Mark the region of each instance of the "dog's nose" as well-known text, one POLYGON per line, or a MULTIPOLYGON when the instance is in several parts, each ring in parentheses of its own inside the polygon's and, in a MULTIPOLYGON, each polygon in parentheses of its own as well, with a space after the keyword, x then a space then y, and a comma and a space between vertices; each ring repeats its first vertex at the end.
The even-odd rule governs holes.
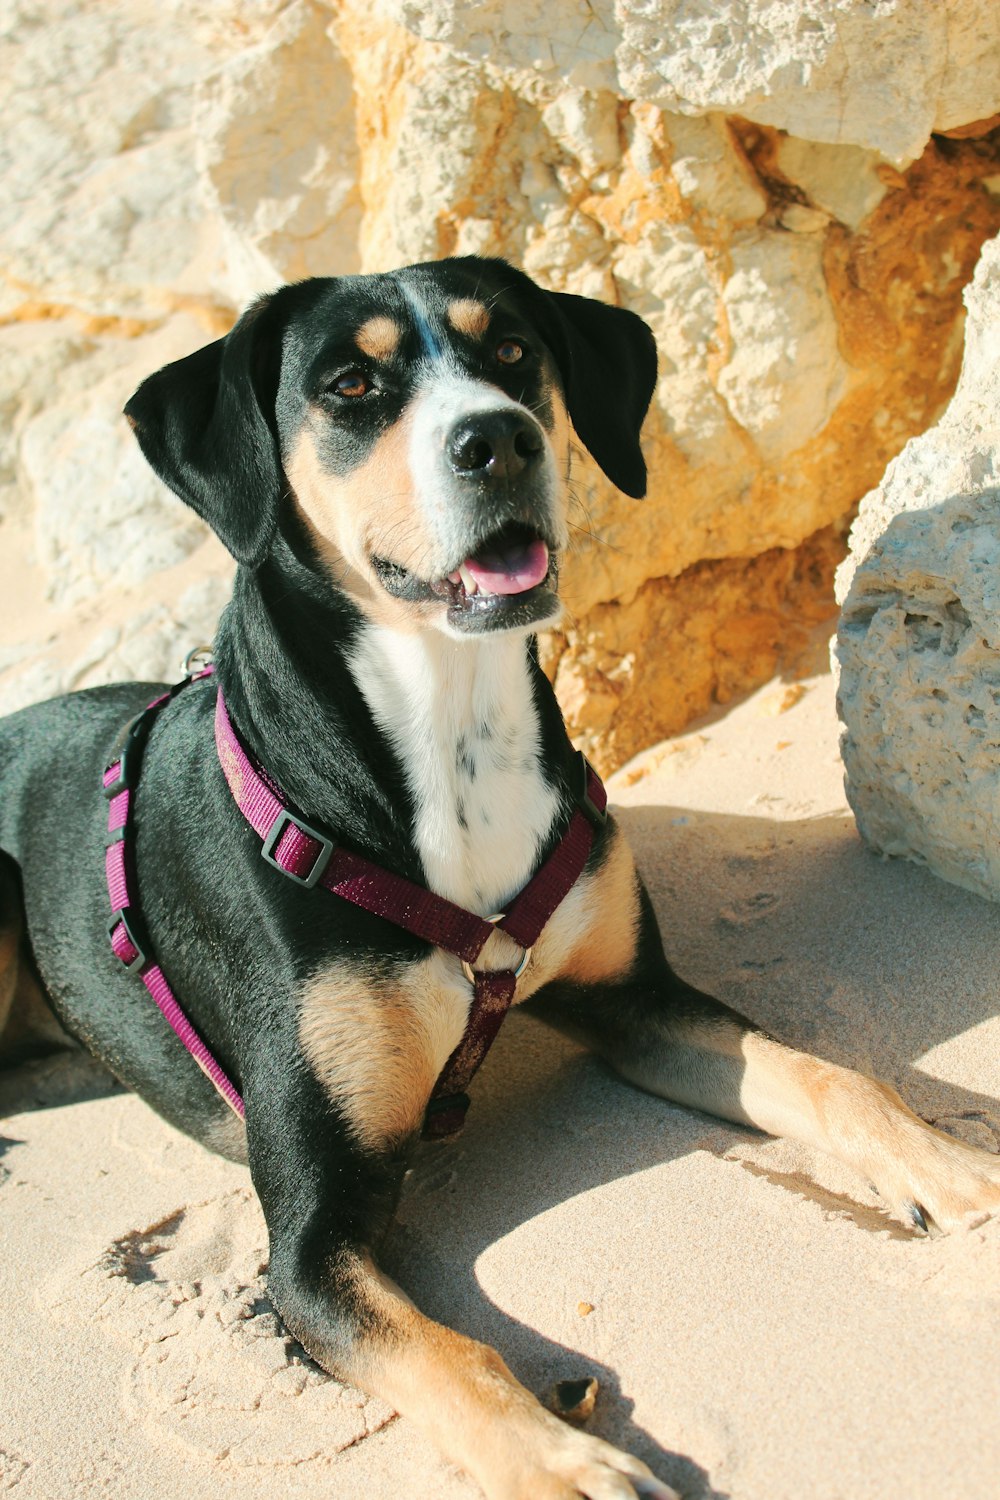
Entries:
POLYGON ((472 415, 455 425, 447 441, 448 456, 455 474, 482 479, 516 478, 531 466, 543 452, 543 436, 531 418, 518 411, 504 409, 472 415))

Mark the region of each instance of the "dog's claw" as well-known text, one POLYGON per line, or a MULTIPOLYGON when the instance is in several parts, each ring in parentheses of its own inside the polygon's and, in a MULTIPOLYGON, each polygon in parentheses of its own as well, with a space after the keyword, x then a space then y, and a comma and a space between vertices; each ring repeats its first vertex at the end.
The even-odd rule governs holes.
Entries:
POLYGON ((916 1227, 924 1233, 929 1234, 928 1224, 922 1207, 914 1201, 910 1200, 905 1206, 916 1227))
POLYGON ((644 1500, 682 1500, 677 1491, 664 1483, 654 1478, 637 1478, 631 1478, 631 1482, 637 1493, 644 1500))

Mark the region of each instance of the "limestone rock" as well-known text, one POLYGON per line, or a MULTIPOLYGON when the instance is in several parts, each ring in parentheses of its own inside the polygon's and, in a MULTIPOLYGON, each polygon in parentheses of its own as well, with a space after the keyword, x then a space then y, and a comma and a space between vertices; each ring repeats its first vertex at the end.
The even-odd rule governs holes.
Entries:
POLYGON ((888 189, 887 173, 880 172, 878 158, 872 152, 859 147, 826 146, 786 135, 779 139, 776 150, 776 164, 788 182, 796 184, 806 198, 813 212, 817 211, 855 231, 877 209, 888 189))
MULTIPOLYGON (((184 658, 194 646, 212 641, 218 619, 231 591, 233 567, 219 543, 209 538, 182 567, 154 573, 140 593, 126 589, 94 599, 66 613, 51 606, 46 618, 50 634, 33 639, 28 624, 19 646, 0 651, 0 713, 5 714, 57 694, 122 680, 176 682, 184 658)), ((31 572, 31 556, 22 536, 15 537, 15 546, 22 550, 25 571, 31 572)))
MULTIPOLYGON (((997 147, 972 142, 930 146, 905 176, 885 168, 870 150, 805 143, 789 161, 821 195, 818 203, 781 168, 782 135, 715 115, 695 119, 563 84, 554 64, 531 75, 493 76, 507 44, 503 29, 482 32, 495 43, 488 64, 401 33, 392 45, 380 21, 345 11, 335 31, 356 80, 361 137, 377 144, 365 153, 373 176, 364 184, 363 260, 367 269, 465 251, 507 256, 551 287, 623 302, 651 322, 661 351, 661 379, 644 435, 652 486, 645 506, 624 501, 585 464, 576 473, 580 535, 601 538, 569 563, 566 576, 574 613, 630 596, 649 578, 675 578, 702 560, 756 556, 774 547, 796 547, 849 511, 905 440, 937 414, 958 373, 958 350, 951 336, 981 243, 1000 226, 1000 205, 981 185, 996 167, 997 147), (793 224, 790 209, 808 211, 793 224)), ((448 11, 447 45, 494 12, 488 7, 448 11)))
POLYGON ((1000 241, 988 243, 967 293, 968 329, 961 378, 953 400, 938 426, 910 442, 889 468, 882 484, 863 500, 851 538, 851 554, 838 573, 838 596, 844 604, 835 652, 840 665, 840 705, 848 795, 863 836, 880 852, 914 858, 944 877, 992 899, 1000 899, 997 769, 1000 758, 1000 241))
POLYGON ((185 588, 178 599, 154 603, 129 621, 127 628, 112 628, 96 637, 70 665, 65 676, 73 687, 90 687, 121 680, 174 681, 179 677, 184 659, 195 646, 212 642, 219 616, 228 599, 231 587, 230 569, 223 564, 217 573, 194 581, 185 588))
POLYGON ((196 174, 183 127, 196 78, 213 64, 196 5, 190 25, 179 25, 179 7, 150 0, 112 0, 96 9, 61 0, 46 5, 42 25, 34 5, 17 1, 8 7, 0 61, 0 80, 5 100, 5 125, 0 144, 0 249, 6 274, 5 304, 12 307, 28 296, 150 318, 163 310, 161 299, 201 290, 197 266, 211 251, 217 228, 200 213, 196 174))
POLYGON ((733 245, 732 271, 723 288, 722 302, 730 330, 730 357, 718 373, 718 389, 737 422, 752 438, 764 458, 773 460, 803 445, 825 428, 846 388, 849 371, 838 350, 835 313, 823 286, 821 238, 811 234, 774 235, 764 232, 733 245))
POLYGON ((34 526, 37 558, 47 573, 47 597, 61 610, 107 591, 132 588, 191 556, 208 537, 208 528, 160 482, 146 463, 120 410, 142 376, 204 339, 204 330, 191 320, 181 320, 167 332, 125 345, 130 363, 124 363, 122 349, 110 374, 102 358, 81 359, 74 365, 75 386, 24 423, 19 446, 20 472, 34 526))
POLYGON ((620 0, 622 46, 618 56, 622 90, 684 112, 715 108, 789 131, 810 141, 861 145, 901 164, 917 156, 931 130, 949 127, 963 111, 981 116, 993 113, 985 72, 1000 70, 1000 42, 990 1, 960 6, 929 6, 921 0, 877 0, 873 5, 857 5, 848 0, 805 0, 792 6, 781 0, 705 0, 693 5, 677 0, 666 6, 648 4, 646 0, 620 0))
POLYGON ((844 0, 672 0, 584 0, 555 7, 532 0, 489 0, 471 7, 454 0, 383 0, 384 8, 407 27, 471 59, 486 61, 514 78, 554 76, 575 86, 608 89, 625 97, 648 101, 674 112, 700 115, 720 111, 784 129, 811 141, 865 146, 900 164, 919 155, 930 133, 994 113, 1000 50, 995 10, 989 0, 929 6, 925 0, 879 0, 867 6, 844 0))
POLYGON ((17 490, 19 452, 24 425, 67 391, 65 378, 68 372, 93 353, 93 341, 60 324, 44 323, 36 326, 24 322, 0 330, 0 483, 10 488, 8 507, 16 506, 24 493, 17 490))
POLYGON ((181 561, 205 538, 204 525, 174 499, 150 471, 116 409, 97 400, 52 407, 28 425, 21 456, 38 498, 36 519, 40 557, 51 577, 49 597, 60 606, 76 603, 115 581, 126 586, 138 584, 155 572, 181 561))
POLYGON ((283 282, 319 275, 344 274, 359 270, 358 239, 360 225, 359 172, 351 77, 345 63, 328 38, 329 14, 307 0, 294 0, 258 42, 235 55, 201 84, 192 123, 203 195, 222 228, 227 268, 219 289, 239 305, 283 282))
POLYGON ((827 527, 799 549, 773 549, 753 559, 702 563, 677 579, 654 579, 642 586, 631 600, 597 606, 585 619, 543 642, 543 664, 553 677, 571 734, 603 775, 617 768, 646 746, 682 730, 710 706, 730 702, 751 683, 758 686, 779 670, 795 671, 807 650, 810 629, 829 619, 833 572, 843 550, 839 530, 827 527))

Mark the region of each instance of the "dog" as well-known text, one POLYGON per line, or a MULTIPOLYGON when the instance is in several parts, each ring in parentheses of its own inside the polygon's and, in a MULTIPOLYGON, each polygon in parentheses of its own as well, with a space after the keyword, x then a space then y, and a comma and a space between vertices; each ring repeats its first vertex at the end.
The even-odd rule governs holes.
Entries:
POLYGON ((1000 1161, 929 1127, 887 1085, 790 1049, 671 971, 650 904, 596 777, 573 748, 535 652, 535 633, 559 619, 558 564, 568 542, 570 444, 578 441, 626 496, 646 492, 639 431, 657 379, 652 332, 630 311, 543 289, 505 262, 472 257, 286 286, 254 303, 226 337, 150 376, 125 409, 152 469, 217 532, 238 563, 233 595, 219 625, 214 661, 148 707, 149 685, 119 685, 68 695, 17 713, 0 726, 3 923, 0 1019, 10 1034, 44 1008, 168 1121, 214 1150, 247 1162, 268 1223, 270 1296, 288 1328, 324 1370, 380 1396, 417 1423, 495 1500, 673 1496, 645 1465, 545 1410, 491 1349, 426 1319, 375 1262, 415 1140, 459 1129, 472 1073, 511 1002, 585 1042, 628 1082, 667 1099, 832 1152, 876 1186, 890 1209, 925 1232, 1000 1206, 1000 1161))

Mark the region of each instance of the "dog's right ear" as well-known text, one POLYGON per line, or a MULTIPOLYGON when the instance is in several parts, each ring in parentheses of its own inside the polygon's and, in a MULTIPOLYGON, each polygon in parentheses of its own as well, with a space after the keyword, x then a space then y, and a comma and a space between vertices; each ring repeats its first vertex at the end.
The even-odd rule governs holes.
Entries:
POLYGON ((275 404, 281 367, 282 321, 279 312, 289 287, 254 302, 225 337, 187 357, 170 364, 143 381, 124 410, 148 462, 161 479, 211 526, 238 562, 253 569, 263 561, 275 531, 280 499, 285 486, 275 419, 275 404))

